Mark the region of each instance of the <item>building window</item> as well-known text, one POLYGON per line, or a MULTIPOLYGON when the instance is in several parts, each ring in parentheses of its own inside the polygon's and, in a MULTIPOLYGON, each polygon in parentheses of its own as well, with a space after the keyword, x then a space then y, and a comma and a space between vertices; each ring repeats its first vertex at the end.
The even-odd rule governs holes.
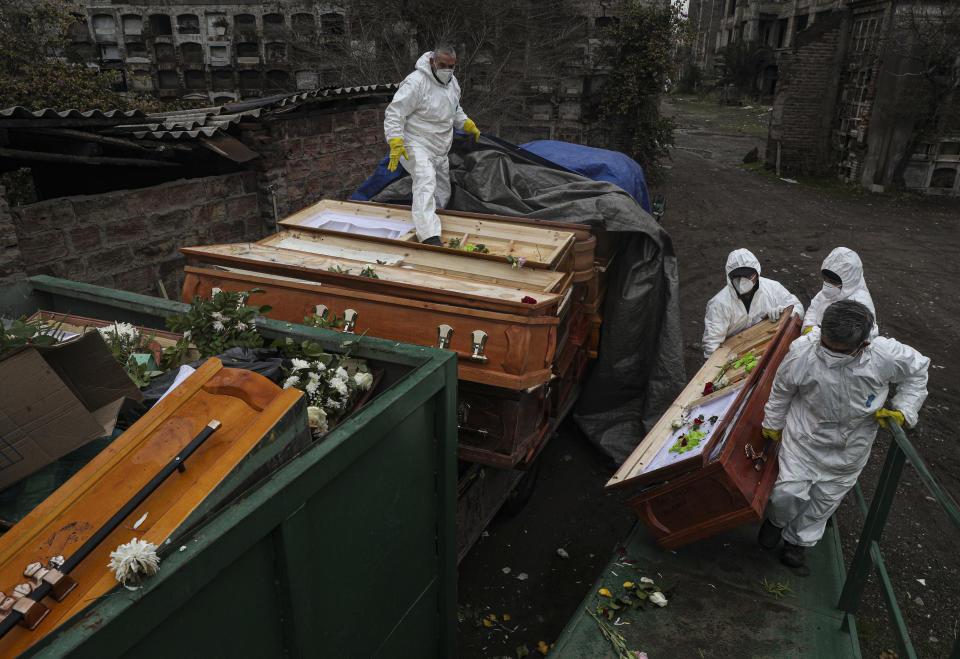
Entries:
POLYGON ((939 147, 939 152, 938 159, 943 160, 960 160, 960 142, 942 142, 939 147))
POLYGON ((317 73, 312 71, 298 71, 296 74, 296 85, 298 90, 313 89, 319 87, 317 73))
POLYGON ((177 89, 179 86, 179 81, 177 73, 174 71, 161 71, 158 73, 159 89, 177 89))
POLYGON ((239 76, 240 88, 244 90, 255 90, 260 89, 261 85, 260 78, 260 71, 243 70, 245 71, 240 71, 239 76))
POLYGON ((326 13, 321 16, 321 26, 322 30, 325 34, 336 35, 340 35, 344 34, 344 18, 342 14, 338 13, 326 13))
MULTIPOLYGON (((189 70, 184 73, 185 85, 188 90, 202 90, 206 89, 206 80, 203 72, 198 70, 189 70)), ((190 44, 194 46, 198 44, 190 44)))
POLYGON ((266 77, 266 85, 267 89, 281 91, 289 89, 290 83, 290 77, 288 72, 280 70, 272 70, 267 72, 266 77))
POLYGON ((127 42, 125 46, 128 58, 148 58, 148 54, 146 44, 142 42, 127 42))
POLYGON ((124 34, 128 36, 136 36, 142 34, 142 18, 140 15, 132 14, 127 14, 122 17, 122 25, 124 34))
POLYGON ((809 21, 809 14, 804 14, 802 15, 798 15, 795 20, 796 22, 796 29, 798 32, 803 30, 808 27, 809 21))
POLYGON ((855 21, 853 29, 853 50, 856 52, 864 52, 873 51, 873 47, 877 41, 880 22, 880 18, 865 18, 855 21))
POLYGON ((250 14, 238 14, 234 16, 234 23, 236 31, 241 31, 256 32, 256 19, 254 15, 250 14))
POLYGON ((229 24, 225 14, 221 13, 212 13, 207 15, 207 21, 208 35, 213 36, 221 36, 225 35, 229 24))
POLYGON ((115 37, 116 29, 116 25, 114 17, 108 14, 97 14, 93 16, 94 33, 98 37, 115 37))
POLYGON ((120 59, 119 50, 116 44, 99 44, 99 52, 100 60, 104 62, 113 61, 119 61, 120 59))
POLYGON ((278 34, 282 32, 284 28, 284 19, 281 13, 270 13, 263 16, 263 26, 264 34, 278 34))
POLYGON ((187 42, 180 45, 182 63, 187 64, 202 65, 203 61, 203 50, 201 45, 197 43, 187 42))
POLYGON ((168 15, 160 14, 154 14, 149 17, 150 30, 153 36, 159 36, 172 35, 172 30, 170 17, 168 15))
POLYGON ((302 34, 309 34, 315 31, 315 22, 312 14, 303 13, 293 14, 291 21, 294 32, 302 34))
POLYGON ((238 58, 251 59, 259 61, 259 44, 255 42, 242 42, 237 44, 236 49, 238 58))
POLYGON ((194 14, 182 14, 177 17, 177 29, 179 34, 200 34, 200 26, 198 16, 194 14))
POLYGON ((212 73, 212 78, 213 90, 218 91, 230 91, 234 89, 233 76, 233 72, 229 70, 217 70, 212 73))
POLYGON ((175 57, 174 48, 172 44, 166 43, 158 43, 154 44, 155 58, 157 62, 175 62, 175 57))
POLYGON ((229 64, 229 54, 227 46, 219 45, 213 45, 209 47, 210 59, 210 64, 213 66, 223 66, 229 64))
POLYGON ((266 44, 265 53, 267 62, 282 62, 286 60, 286 44, 281 42, 275 42, 266 44))
POLYGON ((930 188, 951 189, 955 186, 957 176, 957 169, 948 167, 936 168, 931 176, 930 188))

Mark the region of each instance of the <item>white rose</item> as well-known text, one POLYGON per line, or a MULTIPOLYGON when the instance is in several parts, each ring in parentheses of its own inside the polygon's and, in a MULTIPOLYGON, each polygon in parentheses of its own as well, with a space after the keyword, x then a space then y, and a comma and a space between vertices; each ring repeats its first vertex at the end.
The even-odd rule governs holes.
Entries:
POLYGON ((679 419, 674 419, 671 424, 672 429, 679 429, 683 427, 684 425, 684 420, 681 418, 677 418, 679 419))
POLYGON ((354 376, 354 380, 357 386, 362 390, 366 391, 372 386, 373 380, 373 374, 366 372, 357 372, 354 376))
POLYGON ((292 359, 292 370, 296 371, 298 370, 305 369, 309 367, 309 363, 305 360, 297 358, 292 359))
POLYGON ((307 409, 309 421, 311 428, 315 429, 319 432, 324 432, 328 430, 327 420, 327 416, 325 412, 322 408, 315 406, 309 406, 307 409))

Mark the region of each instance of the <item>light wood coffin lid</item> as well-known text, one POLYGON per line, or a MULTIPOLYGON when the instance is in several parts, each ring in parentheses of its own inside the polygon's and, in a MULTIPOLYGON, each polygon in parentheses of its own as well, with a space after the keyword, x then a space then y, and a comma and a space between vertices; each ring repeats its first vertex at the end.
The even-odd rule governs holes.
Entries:
POLYGON ((340 319, 348 307, 358 312, 354 333, 345 333, 346 341, 364 333, 386 339, 432 347, 437 346, 438 326, 446 323, 454 328, 450 349, 458 354, 458 378, 519 391, 549 381, 552 376, 551 366, 554 360, 559 320, 556 316, 520 316, 339 288, 290 277, 238 270, 220 270, 186 266, 182 297, 185 302, 197 295, 208 297, 214 287, 230 291, 248 291, 256 287, 266 292, 251 295, 250 304, 268 304, 273 307, 265 316, 290 322, 300 322, 314 311, 317 304, 323 304, 340 319), (485 353, 487 361, 479 362, 471 359, 471 333, 475 330, 484 330, 488 335, 485 353))
MULTIPOLYGON (((446 243, 455 238, 472 243, 482 243, 490 250, 490 254, 473 254, 480 258, 502 262, 507 255, 527 258, 526 266, 552 269, 556 268, 575 241, 574 232, 548 228, 541 228, 528 224, 510 223, 477 217, 465 217, 447 214, 441 211, 439 215, 442 223, 441 239, 446 243)), ((304 222, 317 213, 327 210, 364 216, 380 217, 410 223, 410 233, 397 240, 378 237, 367 237, 371 240, 392 243, 401 243, 415 240, 412 217, 410 209, 368 203, 364 204, 346 201, 322 200, 282 220, 278 223, 287 228, 349 236, 354 234, 330 231, 319 228, 302 226, 304 222)), ((430 250, 455 251, 445 247, 423 246, 430 250)))
MULTIPOLYGON (((415 271, 462 278, 517 288, 562 294, 568 286, 572 275, 550 270, 523 267, 515 268, 507 263, 475 258, 472 253, 455 250, 430 250, 429 246, 414 242, 384 242, 372 241, 366 236, 327 232, 321 233, 302 230, 283 230, 256 242, 257 244, 286 249, 294 249, 282 246, 281 241, 291 238, 329 247, 380 253, 400 257, 404 260, 398 266, 406 266, 415 271)), ((382 266, 373 264, 376 269, 382 266)))
MULTIPOLYGON (((673 434, 672 422, 681 416, 685 409, 694 407, 710 398, 702 395, 706 383, 715 379, 721 367, 729 360, 748 351, 761 356, 787 325, 791 317, 791 306, 782 315, 779 323, 774 324, 764 320, 727 339, 707 360, 604 487, 615 488, 630 484, 640 485, 658 482, 658 474, 670 468, 671 472, 687 470, 702 466, 716 439, 722 435, 730 414, 718 423, 700 454, 646 474, 642 472, 673 434)), ((730 410, 735 412, 749 393, 749 381, 740 390, 730 410)), ((742 370, 731 373, 732 384, 747 375, 742 370)), ((751 375, 758 374, 763 364, 762 356, 759 364, 752 370, 751 375)))
POLYGON ((294 388, 283 390, 259 374, 224 367, 218 359, 209 359, 199 369, 16 525, 0 538, 0 589, 9 595, 17 584, 27 581, 22 574, 25 567, 36 560, 45 564, 53 555, 69 556, 128 501, 214 418, 223 424, 185 463, 185 471, 173 473, 69 575, 79 584, 61 603, 45 597, 44 601, 51 611, 33 632, 17 625, 0 642, 0 656, 15 656, 118 584, 108 568, 109 554, 121 544, 138 537, 161 546, 219 484, 268 435, 278 419, 290 410, 303 394, 294 388), (133 525, 147 512, 146 520, 134 531, 133 525))
POLYGON ((181 252, 202 263, 220 264, 287 276, 363 291, 413 299, 439 302, 520 315, 536 316, 556 314, 561 298, 557 295, 442 275, 412 271, 398 266, 375 265, 375 272, 379 278, 363 277, 357 275, 367 263, 250 243, 234 243, 180 248, 181 252), (330 270, 331 266, 351 270, 351 275, 330 270), (525 298, 536 300, 531 305, 521 301, 525 298))

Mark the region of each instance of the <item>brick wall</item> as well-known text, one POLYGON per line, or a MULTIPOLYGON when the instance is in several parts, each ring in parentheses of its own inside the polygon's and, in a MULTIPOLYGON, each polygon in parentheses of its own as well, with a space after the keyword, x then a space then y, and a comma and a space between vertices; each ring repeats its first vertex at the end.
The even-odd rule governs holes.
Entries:
POLYGON ((278 218, 283 218, 323 198, 347 199, 364 180, 371 175, 379 162, 389 152, 383 136, 383 121, 386 102, 335 111, 316 110, 309 114, 264 122, 259 130, 246 132, 244 140, 261 154, 261 158, 251 163, 257 168, 261 210, 265 225, 272 227, 274 220, 271 195, 275 195, 278 218))
POLYGON ((833 173, 836 169, 837 155, 830 142, 837 109, 842 50, 842 41, 846 18, 843 11, 835 11, 824 17, 818 17, 814 24, 797 35, 794 47, 782 56, 780 74, 766 152, 767 167, 775 167, 778 142, 781 148, 781 173, 785 175, 833 173))
POLYGON ((4 188, 0 185, 0 287, 6 286, 24 278, 23 265, 13 217, 4 195, 4 188))
MULTIPOLYGON (((259 239, 264 233, 258 209, 255 177, 248 172, 213 177, 175 181, 151 187, 98 194, 57 198, 12 209, 12 219, 22 258, 22 268, 28 275, 43 274, 158 296, 157 280, 163 280, 169 297, 179 299, 185 261, 178 251, 181 246, 259 239)), ((0 209, 0 236, 4 236, 3 225, 4 200, 0 209)))

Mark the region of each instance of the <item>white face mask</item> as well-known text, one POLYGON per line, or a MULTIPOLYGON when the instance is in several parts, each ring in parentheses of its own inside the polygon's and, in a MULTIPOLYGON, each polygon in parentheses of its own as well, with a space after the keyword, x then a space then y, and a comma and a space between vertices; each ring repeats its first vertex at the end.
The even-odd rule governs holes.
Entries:
POLYGON ((443 83, 446 84, 452 79, 453 73, 453 69, 437 69, 435 72, 436 77, 443 83))
POLYGON ((742 277, 735 277, 732 282, 735 289, 742 295, 748 294, 754 287, 755 283, 750 278, 742 277))
POLYGON ((842 290, 840 286, 835 286, 835 285, 824 282, 822 289, 822 293, 825 298, 829 300, 835 300, 839 298, 842 290))
POLYGON ((828 366, 841 366, 856 360, 862 351, 863 345, 852 353, 842 353, 831 350, 820 343, 817 348, 821 357, 828 366))

